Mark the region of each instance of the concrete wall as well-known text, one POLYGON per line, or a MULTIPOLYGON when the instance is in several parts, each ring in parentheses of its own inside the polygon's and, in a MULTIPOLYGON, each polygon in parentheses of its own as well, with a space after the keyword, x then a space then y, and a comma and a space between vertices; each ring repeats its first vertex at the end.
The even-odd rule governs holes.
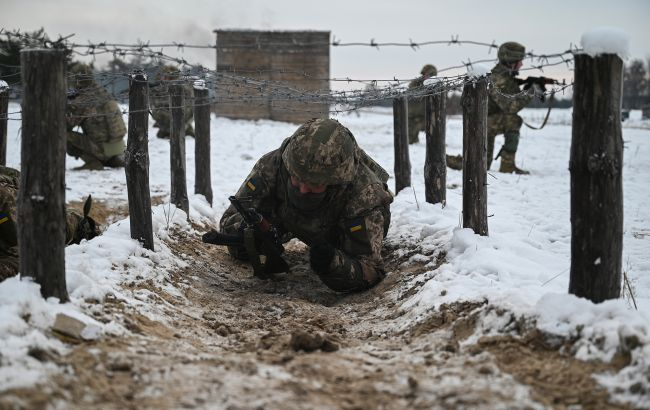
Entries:
POLYGON ((288 101, 281 96, 276 95, 269 97, 268 81, 281 83, 293 89, 314 91, 316 90, 329 91, 329 53, 330 31, 264 31, 242 30, 215 30, 217 37, 217 72, 225 75, 217 83, 216 96, 217 100, 212 111, 222 116, 239 119, 268 119, 298 123, 314 118, 324 118, 329 116, 327 104, 296 101, 288 101), (255 80, 245 85, 227 76, 247 77, 255 80))

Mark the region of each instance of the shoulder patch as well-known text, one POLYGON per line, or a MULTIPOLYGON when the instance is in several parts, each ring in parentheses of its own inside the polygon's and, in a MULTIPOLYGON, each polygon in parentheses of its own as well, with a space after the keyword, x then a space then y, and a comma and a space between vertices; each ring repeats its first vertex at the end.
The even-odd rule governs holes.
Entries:
POLYGON ((351 220, 350 220, 347 225, 350 233, 354 233, 359 232, 364 230, 365 228, 364 218, 356 218, 351 220))

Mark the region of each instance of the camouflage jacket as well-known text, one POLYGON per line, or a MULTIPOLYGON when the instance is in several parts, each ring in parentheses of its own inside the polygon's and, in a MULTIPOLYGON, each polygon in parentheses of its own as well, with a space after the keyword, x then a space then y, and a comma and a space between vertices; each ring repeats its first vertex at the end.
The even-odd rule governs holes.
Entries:
MULTIPOLYGON (((4 255, 17 253, 16 247, 17 243, 17 230, 16 226, 17 216, 17 201, 20 177, 20 171, 8 167, 0 166, 0 256, 4 255)), ((82 220, 83 216, 77 212, 69 209, 66 212, 66 244, 71 243, 74 238, 75 231, 78 223, 82 220)))
POLYGON ((488 115, 497 114, 515 114, 525 107, 531 102, 533 95, 529 93, 522 93, 511 69, 500 63, 491 70, 491 79, 493 86, 489 89, 488 115))
MULTIPOLYGON (((80 126, 84 135, 86 135, 100 146, 122 141, 127 131, 119 105, 103 87, 98 85, 94 85, 89 87, 78 90, 78 94, 72 99, 68 100, 67 109, 67 126, 69 131, 72 131, 76 126, 80 126)), ((117 154, 121 153, 118 146, 118 150, 117 154)))
MULTIPOLYGON (((237 198, 250 198, 250 202, 245 202, 248 206, 253 207, 270 221, 283 236, 284 242, 295 237, 310 246, 317 242, 326 241, 336 248, 335 256, 329 267, 329 272, 321 275, 321 279, 336 291, 338 285, 332 285, 326 281, 326 277, 335 278, 349 278, 349 282, 360 284, 357 289, 367 288, 383 278, 384 270, 380 252, 390 219, 389 205, 393 199, 384 182, 380 178, 376 169, 377 165, 359 160, 353 182, 345 186, 329 186, 326 199, 321 207, 315 211, 307 212, 296 209, 289 201, 286 187, 289 182, 289 175, 282 161, 282 153, 291 137, 285 140, 280 148, 264 155, 256 164, 236 194, 237 198)), ((223 233, 236 233, 241 222, 240 216, 231 205, 225 212, 220 222, 220 228, 223 233)), ((346 285, 341 285, 339 289, 356 290, 346 285)), ((367 156, 363 151, 359 158, 367 156)))
MULTIPOLYGON (((152 115, 158 126, 167 129, 171 128, 171 116, 170 105, 169 84, 162 82, 154 86, 151 86, 150 91, 149 98, 152 115)), ((183 109, 184 119, 185 123, 191 123, 193 116, 193 108, 194 94, 193 87, 189 84, 184 84, 183 87, 184 105, 183 109)))
MULTIPOLYGON (((423 97, 410 97, 408 103, 408 117, 412 119, 416 118, 417 119, 421 117, 422 121, 424 121, 425 102, 423 97)), ((424 78, 422 76, 411 81, 408 86, 409 90, 418 88, 423 86, 424 82, 424 78)))

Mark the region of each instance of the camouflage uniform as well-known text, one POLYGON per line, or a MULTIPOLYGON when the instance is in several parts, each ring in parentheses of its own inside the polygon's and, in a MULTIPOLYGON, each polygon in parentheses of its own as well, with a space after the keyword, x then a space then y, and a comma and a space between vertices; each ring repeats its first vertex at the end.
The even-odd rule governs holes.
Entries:
MULTIPOLYGON (((19 259, 17 241, 17 231, 16 227, 17 213, 16 203, 18 192, 20 177, 20 172, 14 169, 8 167, 0 166, 0 281, 17 274, 19 267, 19 259)), ((77 228, 84 216, 73 210, 66 210, 66 244, 77 243, 82 239, 76 237, 77 228)))
MULTIPOLYGON (((419 140, 418 136, 419 132, 425 130, 425 103, 423 98, 416 97, 414 98, 410 98, 408 104, 408 124, 409 144, 417 143, 419 140)), ((408 88, 411 89, 416 89, 423 86, 424 80, 437 75, 437 71, 436 67, 430 64, 426 64, 421 71, 422 76, 410 81, 408 88)))
MULTIPOLYGON (((331 247, 331 258, 317 274, 326 285, 334 290, 342 292, 364 290, 374 285, 385 276, 380 250, 390 222, 390 211, 389 206, 393 199, 386 185, 388 174, 358 146, 351 132, 333 119, 314 119, 305 123, 277 149, 263 156, 257 163, 236 194, 238 198, 250 198, 250 205, 267 218, 279 231, 285 242, 294 237, 310 246, 311 264, 314 269, 313 251, 324 244, 331 247), (327 185, 327 189, 321 194, 300 194, 291 182, 291 176, 312 184, 327 185)), ((222 233, 237 233, 242 219, 231 205, 225 212, 220 222, 222 233)), ((242 256, 239 249, 230 249, 234 257, 242 256)))
POLYGON ((119 105, 102 86, 95 83, 90 67, 80 63, 74 63, 69 71, 75 76, 73 82, 67 106, 67 154, 84 160, 85 164, 82 168, 93 169, 101 169, 105 166, 118 167, 124 166, 123 156, 125 145, 123 138, 127 131, 119 105), (81 132, 76 131, 77 126, 81 128, 81 132))
MULTIPOLYGON (((162 67, 158 76, 158 82, 151 86, 149 98, 152 116, 155 120, 153 127, 158 128, 157 137, 162 138, 170 138, 171 132, 171 115, 170 106, 169 83, 175 80, 179 77, 179 72, 175 67, 167 65, 162 67)), ((192 125, 193 115, 193 108, 192 106, 194 98, 192 85, 188 83, 183 84, 184 105, 183 109, 185 126, 185 135, 194 136, 194 130, 192 125)))
POLYGON ((528 173, 514 166, 514 160, 519 141, 520 130, 523 120, 517 113, 531 102, 534 94, 528 93, 522 93, 515 78, 518 73, 510 67, 525 58, 525 47, 512 41, 501 45, 498 52, 499 62, 491 71, 491 80, 493 85, 489 91, 487 131, 488 143, 487 166, 489 170, 494 153, 494 143, 496 135, 504 134, 505 141, 500 154, 502 161, 500 171, 507 172, 528 173))

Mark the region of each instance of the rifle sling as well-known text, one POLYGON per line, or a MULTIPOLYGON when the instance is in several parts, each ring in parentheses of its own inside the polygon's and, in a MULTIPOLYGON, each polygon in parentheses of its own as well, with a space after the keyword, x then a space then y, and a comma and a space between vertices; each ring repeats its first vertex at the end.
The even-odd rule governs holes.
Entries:
POLYGON ((244 245, 253 269, 254 276, 262 278, 266 276, 264 271, 264 267, 261 262, 259 253, 255 243, 255 232, 253 228, 245 228, 244 231, 244 245))
POLYGON ((549 118, 552 107, 552 103, 554 98, 554 94, 552 92, 549 99, 548 100, 548 109, 545 117, 542 124, 538 127, 533 126, 524 121, 524 125, 531 129, 537 130, 541 130, 546 124, 549 118))

